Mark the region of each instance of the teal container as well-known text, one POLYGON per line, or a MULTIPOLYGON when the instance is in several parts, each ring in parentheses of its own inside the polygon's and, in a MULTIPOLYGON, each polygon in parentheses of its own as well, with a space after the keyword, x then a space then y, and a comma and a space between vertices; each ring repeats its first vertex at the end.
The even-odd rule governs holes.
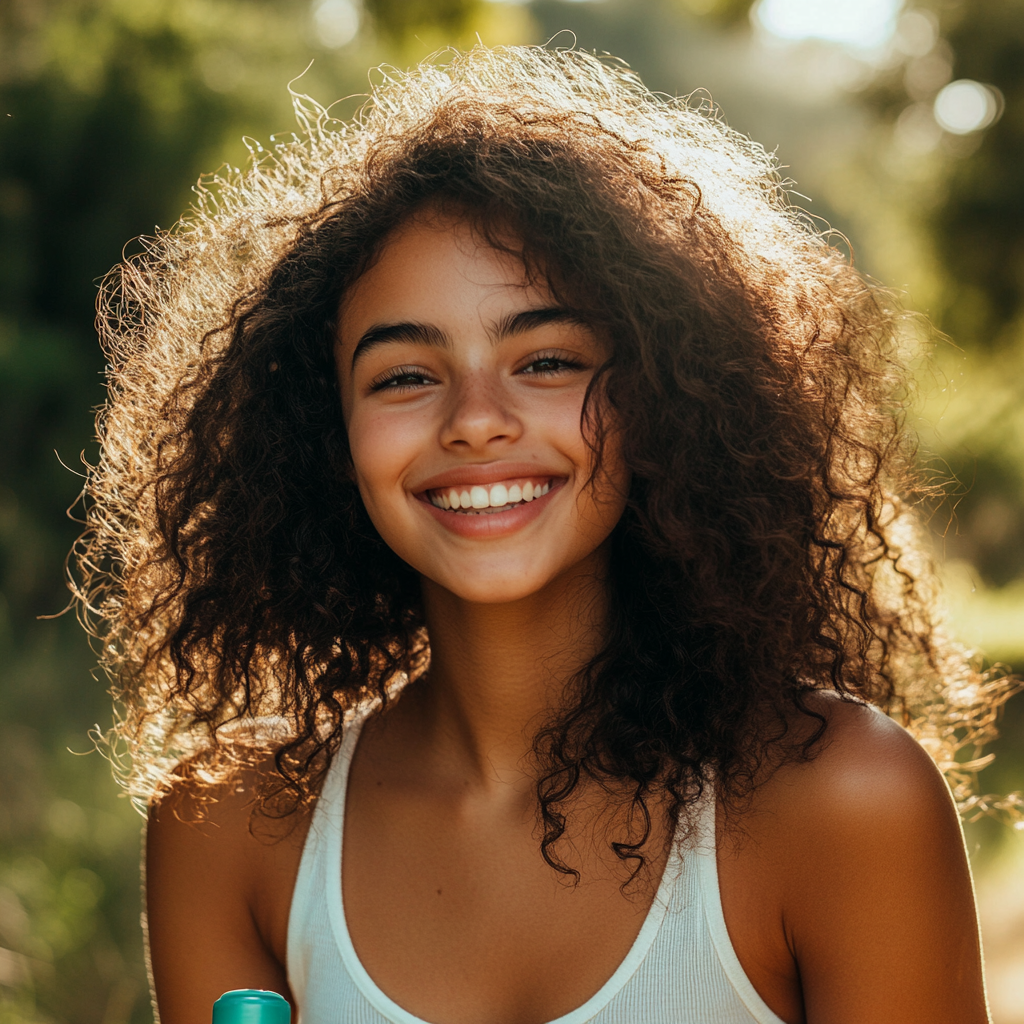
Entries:
POLYGON ((213 1005, 212 1024, 290 1024, 291 1010, 289 1002, 276 992, 266 990, 243 989, 225 992, 213 1005))

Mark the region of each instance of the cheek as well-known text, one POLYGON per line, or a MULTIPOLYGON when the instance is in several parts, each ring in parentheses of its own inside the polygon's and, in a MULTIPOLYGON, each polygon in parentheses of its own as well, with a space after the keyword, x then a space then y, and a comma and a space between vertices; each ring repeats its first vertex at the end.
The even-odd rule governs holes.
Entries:
POLYGON ((420 446, 421 434, 405 418, 383 414, 362 414, 358 412, 349 419, 347 427, 349 445, 356 479, 368 510, 374 516, 376 510, 382 510, 401 488, 404 472, 420 446))
MULTIPOLYGON (((621 436, 612 423, 604 423, 606 431, 602 446, 600 471, 590 485, 585 487, 585 496, 589 509, 589 515, 597 522, 614 526, 625 510, 632 479, 632 472, 623 455, 621 436)), ((594 457, 585 441, 580 437, 580 445, 587 449, 588 467, 592 467, 594 457)))
POLYGON ((585 484, 577 504, 581 531, 587 537, 602 540, 615 528, 624 513, 627 503, 631 475, 626 468, 611 465, 610 453, 606 453, 601 474, 591 483, 585 484))
POLYGON ((585 390, 581 388, 551 397, 542 394, 532 402, 526 403, 523 410, 524 418, 535 433, 539 434, 571 458, 572 462, 578 466, 589 461, 588 448, 581 432, 581 419, 585 390))

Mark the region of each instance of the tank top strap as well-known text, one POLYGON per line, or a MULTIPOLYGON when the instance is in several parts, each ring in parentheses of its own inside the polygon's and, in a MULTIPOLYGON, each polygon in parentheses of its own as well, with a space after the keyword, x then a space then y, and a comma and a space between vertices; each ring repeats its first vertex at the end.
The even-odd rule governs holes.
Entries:
POLYGON ((294 886, 287 927, 286 950, 287 975, 292 992, 306 991, 317 956, 316 948, 311 949, 307 939, 312 935, 324 937, 332 933, 328 901, 324 896, 332 889, 332 870, 340 869, 340 863, 336 866, 332 855, 340 850, 344 821, 345 802, 348 772, 363 724, 373 708, 372 704, 359 707, 343 725, 342 740, 330 763, 311 819, 294 886))
POLYGON ((717 816, 718 812, 717 788, 712 779, 700 801, 697 834, 692 849, 686 855, 687 868, 694 872, 694 881, 699 891, 707 933, 721 969, 736 995, 754 1020, 766 1024, 783 1024, 766 1004, 750 981, 739 960, 730 938, 724 915, 718 866, 717 816))

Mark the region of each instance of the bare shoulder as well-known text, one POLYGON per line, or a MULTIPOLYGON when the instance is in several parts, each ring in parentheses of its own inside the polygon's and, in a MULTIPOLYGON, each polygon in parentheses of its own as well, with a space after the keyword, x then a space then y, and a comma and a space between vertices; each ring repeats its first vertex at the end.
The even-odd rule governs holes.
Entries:
POLYGON ((147 834, 150 845, 169 843, 194 848, 198 855, 219 856, 232 848, 239 851, 252 849, 253 810, 257 804, 262 767, 240 771, 236 777, 226 782, 211 785, 192 775, 183 774, 174 781, 169 789, 154 799, 149 806, 147 834))
POLYGON ((309 822, 309 812, 302 808, 289 815, 264 814, 259 809, 260 790, 269 766, 261 765, 242 771, 230 781, 213 787, 194 778, 182 778, 150 807, 147 831, 147 874, 152 884, 158 880, 164 885, 149 884, 149 902, 159 901, 166 892, 186 888, 185 897, 196 899, 204 885, 216 893, 219 905, 235 900, 258 918, 267 910, 268 881, 295 873, 309 822))
POLYGON ((177 1024, 209 1015, 211 1002, 229 988, 269 988, 287 995, 285 957, 290 899, 308 823, 308 814, 298 812, 286 821, 254 814, 261 777, 258 769, 241 773, 233 782, 213 788, 194 779, 184 778, 150 808, 146 847, 146 896, 149 944, 157 997, 163 1024, 177 1024))
POLYGON ((755 794, 750 825, 759 844, 793 867, 779 881, 795 888, 797 902, 817 882, 831 890, 874 872, 884 873, 890 881, 923 868, 926 861, 934 878, 955 873, 968 878, 963 837, 959 817, 946 781, 930 756, 905 728, 874 707, 822 697, 815 700, 814 709, 825 717, 825 732, 809 760, 785 765, 755 794))
MULTIPOLYGON (((794 1009, 789 1019, 832 1023, 883 1019, 894 1024, 986 1021, 979 938, 971 880, 959 818, 947 784, 931 758, 904 728, 874 708, 817 696, 812 709, 824 716, 826 729, 813 758, 783 767, 755 794, 748 821, 746 853, 738 858, 762 887, 759 907, 778 923, 775 940, 767 931, 750 939, 750 948, 773 948, 777 966, 792 958, 791 978, 798 978, 804 1017, 794 1009)), ((730 876, 741 890, 747 882, 734 868, 730 876)))
POLYGON ((845 818, 857 826, 865 816, 877 820, 909 817, 919 822, 933 815, 955 821, 955 812, 948 786, 933 760, 908 731, 875 707, 833 699, 821 694, 811 707, 825 718, 825 732, 810 762, 786 765, 767 786, 776 812, 789 818, 805 819, 809 815, 822 816, 836 826, 845 818))
POLYGON ((151 840, 163 841, 177 835, 187 840, 190 836, 196 842, 221 841, 233 835, 248 816, 248 809, 254 795, 255 780, 250 778, 212 787, 183 772, 174 779, 169 788, 152 799, 148 811, 148 835, 151 840))

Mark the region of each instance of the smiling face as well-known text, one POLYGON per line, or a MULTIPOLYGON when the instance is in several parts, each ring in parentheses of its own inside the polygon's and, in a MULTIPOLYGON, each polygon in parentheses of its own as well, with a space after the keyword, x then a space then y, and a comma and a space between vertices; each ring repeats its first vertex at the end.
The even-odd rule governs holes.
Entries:
POLYGON ((343 411, 357 483, 370 517, 387 545, 423 576, 469 602, 496 603, 524 599, 580 565, 602 557, 600 550, 624 510, 629 475, 610 432, 601 476, 591 485, 592 454, 581 431, 581 414, 588 383, 610 352, 592 330, 555 302, 545 285, 529 282, 521 262, 483 243, 466 221, 423 212, 393 231, 375 263, 349 290, 342 305, 336 354, 343 411))

